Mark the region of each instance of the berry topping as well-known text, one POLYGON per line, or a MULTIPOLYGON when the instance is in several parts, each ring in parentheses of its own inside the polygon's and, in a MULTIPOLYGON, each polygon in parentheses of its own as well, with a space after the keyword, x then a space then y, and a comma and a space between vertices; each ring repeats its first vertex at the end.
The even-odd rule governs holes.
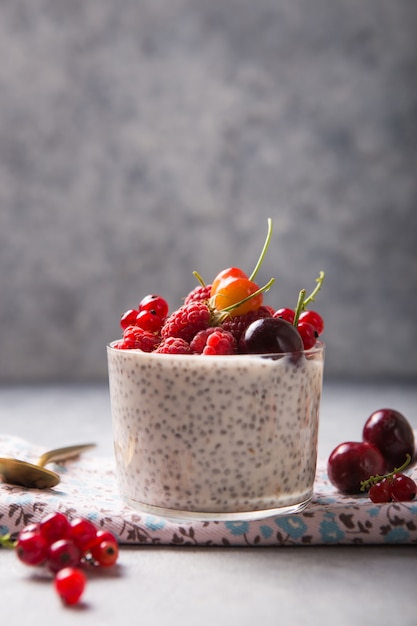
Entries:
POLYGON ((199 301, 208 302, 211 294, 211 285, 205 285, 197 285, 187 296, 184 301, 184 305, 194 301, 199 301))
POLYGON ((207 355, 230 355, 236 353, 237 345, 234 336, 230 332, 219 327, 210 327, 197 333, 197 335, 192 340, 190 345, 193 352, 195 353, 207 355))
POLYGON ((128 326, 123 333, 123 342, 124 346, 130 349, 139 349, 145 352, 152 352, 158 344, 160 340, 156 335, 137 326, 128 326))
POLYGON ((145 296, 140 302, 139 305, 139 311, 154 311, 157 316, 162 319, 165 319, 169 311, 169 307, 167 301, 161 296, 154 294, 145 296))
POLYGON ((242 336, 239 343, 239 349, 241 353, 262 354, 294 352, 299 352, 303 350, 303 345, 301 337, 296 328, 288 322, 279 318, 267 317, 253 322, 247 327, 242 336))
POLYGON ((169 337, 176 337, 181 338, 188 342, 201 330, 208 328, 211 323, 211 313, 207 303, 197 301, 193 301, 185 304, 171 314, 167 319, 161 330, 161 336, 164 340, 169 337))
POLYGON ((251 323, 259 319, 268 318, 273 317, 268 307, 262 306, 255 311, 250 311, 243 315, 236 316, 232 318, 226 318, 222 324, 223 329, 229 331, 235 338, 238 344, 242 335, 242 334, 251 323))
POLYGON ((230 267, 220 271, 210 284, 206 284, 197 272, 192 272, 200 283, 185 297, 184 304, 169 314, 168 302, 162 296, 154 294, 145 296, 139 303, 138 307, 127 310, 121 317, 120 324, 123 330, 122 338, 112 343, 113 347, 120 350, 140 350, 144 352, 179 354, 195 353, 205 355, 213 354, 299 352, 312 348, 325 325, 319 313, 307 310, 307 305, 314 300, 324 280, 324 273, 320 272, 315 289, 307 298, 305 289, 300 290, 296 309, 277 309, 264 302, 264 295, 274 283, 273 277, 261 288, 254 280, 262 264, 270 243, 272 232, 272 221, 268 218, 268 230, 262 250, 254 269, 250 275, 238 267, 230 267), (264 325, 259 325, 248 330, 252 323, 263 319, 276 320, 264 325), (202 335, 190 346, 197 334, 216 327, 217 333, 211 330, 202 335), (184 343, 171 341, 173 338, 182 339, 184 343), (286 328, 287 321, 294 329, 286 328), (234 341, 225 333, 232 333, 234 341))
POLYGON ((168 337, 163 339, 154 352, 161 354, 191 354, 192 352, 190 345, 187 341, 179 337, 168 337))

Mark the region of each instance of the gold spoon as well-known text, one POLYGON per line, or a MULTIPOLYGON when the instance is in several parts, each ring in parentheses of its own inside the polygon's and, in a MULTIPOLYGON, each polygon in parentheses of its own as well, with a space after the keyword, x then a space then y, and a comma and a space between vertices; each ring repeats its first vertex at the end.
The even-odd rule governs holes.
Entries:
POLYGON ((4 482, 30 488, 37 488, 39 489, 50 488, 58 484, 61 480, 58 474, 43 467, 47 464, 56 461, 61 461, 78 456, 83 451, 95 446, 97 444, 90 443, 68 446, 48 451, 41 455, 36 464, 31 463, 11 458, 0 458, 0 476, 4 482))

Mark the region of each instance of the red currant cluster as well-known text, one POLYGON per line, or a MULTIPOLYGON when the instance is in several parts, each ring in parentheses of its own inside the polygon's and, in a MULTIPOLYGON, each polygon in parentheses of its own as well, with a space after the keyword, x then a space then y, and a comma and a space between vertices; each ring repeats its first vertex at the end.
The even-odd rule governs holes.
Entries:
POLYGON ((416 497, 417 486, 414 480, 402 473, 414 457, 415 453, 414 432, 408 420, 398 411, 386 408, 375 411, 367 420, 363 428, 362 441, 352 441, 341 443, 333 450, 328 459, 327 467, 329 479, 336 488, 343 493, 352 494, 367 490, 370 498, 373 502, 408 501, 416 497))
POLYGON ((54 583, 56 591, 66 604, 77 604, 84 590, 86 584, 85 565, 110 566, 116 563, 118 556, 118 541, 110 531, 96 528, 94 524, 87 519, 82 517, 71 519, 59 511, 44 516, 39 522, 26 525, 19 533, 15 546, 18 558, 27 565, 34 566, 45 566, 54 576, 54 583))
POLYGON ((145 352, 180 354, 224 355, 237 353, 282 352, 298 352, 311 349, 324 329, 323 319, 317 312, 306 310, 307 305, 313 300, 321 287, 324 277, 323 271, 317 280, 318 285, 307 299, 305 289, 300 292, 296 309, 274 309, 263 304, 264 294, 274 282, 273 278, 261 288, 254 280, 264 257, 271 237, 271 223, 269 219, 268 234, 258 262, 249 277, 241 268, 233 267, 222 270, 210 284, 205 284, 198 274, 194 272, 200 283, 186 297, 183 305, 170 314, 167 301, 160 295, 148 295, 139 304, 138 308, 130 309, 123 314, 120 321, 123 333, 123 338, 112 344, 117 349, 138 349, 145 352), (255 333, 245 333, 253 322, 258 322, 255 333))

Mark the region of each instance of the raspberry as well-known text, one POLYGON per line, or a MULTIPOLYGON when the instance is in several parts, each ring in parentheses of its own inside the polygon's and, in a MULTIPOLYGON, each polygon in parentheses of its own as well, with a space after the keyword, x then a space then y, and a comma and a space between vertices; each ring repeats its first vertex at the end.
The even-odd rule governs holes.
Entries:
POLYGON ((155 351, 156 353, 165 354, 191 354, 191 349, 190 344, 181 338, 175 337, 167 337, 158 346, 155 351))
POLYGON ((227 355, 234 354, 237 349, 236 341, 232 334, 220 327, 211 327, 198 332, 192 340, 190 346, 193 352, 205 355, 227 355))
POLYGON ((168 317, 161 330, 161 335, 162 339, 173 337, 181 338, 189 343, 194 336, 201 330, 205 329, 210 326, 211 317, 210 308, 203 302, 193 301, 183 305, 168 317))
POLYGON ((262 306, 254 311, 250 311, 246 314, 237 316, 233 318, 226 318, 222 324, 223 329, 229 331, 234 337, 237 343, 238 343, 245 329, 253 322, 259 319, 264 318, 272 317, 269 306, 262 306))
POLYGON ((201 301, 206 302, 209 300, 211 292, 211 285, 199 285, 193 289, 187 296, 184 301, 184 304, 187 304, 191 302, 197 301, 201 301))
POLYGON ((120 349, 139 349, 145 352, 149 352, 153 351, 160 341, 160 338, 155 334, 136 326, 129 326, 124 330, 122 344, 117 346, 120 349))

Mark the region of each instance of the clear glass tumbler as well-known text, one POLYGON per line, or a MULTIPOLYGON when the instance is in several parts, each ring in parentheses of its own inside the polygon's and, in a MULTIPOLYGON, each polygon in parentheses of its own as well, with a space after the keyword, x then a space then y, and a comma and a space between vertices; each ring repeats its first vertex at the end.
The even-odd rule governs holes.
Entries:
POLYGON ((172 519, 189 520, 231 520, 254 519, 302 510, 312 497, 317 458, 317 444, 324 361, 324 344, 318 343, 312 350, 293 354, 213 356, 191 355, 169 355, 117 349, 108 345, 108 367, 117 479, 121 496, 129 505, 139 510, 172 519))

